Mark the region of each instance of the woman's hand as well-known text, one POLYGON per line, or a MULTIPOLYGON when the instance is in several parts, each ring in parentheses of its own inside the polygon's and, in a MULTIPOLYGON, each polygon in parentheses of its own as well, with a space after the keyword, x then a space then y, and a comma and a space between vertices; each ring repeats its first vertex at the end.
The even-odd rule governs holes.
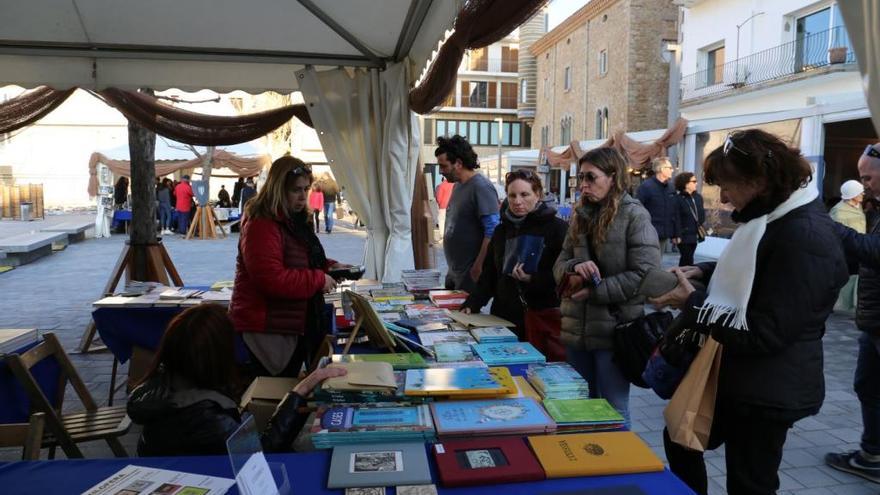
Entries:
POLYGON ((347 375, 347 369, 339 367, 324 367, 313 372, 304 378, 294 387, 293 391, 303 397, 307 397, 316 386, 328 378, 347 375))
POLYGON ((702 279, 704 275, 702 269, 696 266, 685 266, 681 267, 674 267, 667 270, 674 273, 680 272, 688 279, 702 279))
POLYGON ((666 306, 672 307, 676 309, 682 309, 690 294, 694 292, 694 288, 682 270, 672 270, 678 276, 678 285, 672 290, 656 298, 649 299, 648 302, 659 308, 666 306))
POLYGON ((601 274, 597 265, 592 261, 585 261, 574 266, 573 270, 584 279, 586 286, 587 282, 592 285, 594 280, 601 280, 601 274))
POLYGON ((517 263, 514 267, 512 273, 512 277, 519 281, 524 282, 530 282, 532 277, 533 276, 523 271, 524 263, 517 263))
POLYGON ((336 289, 337 285, 336 281, 329 275, 325 273, 324 275, 325 279, 324 281, 323 292, 328 293, 336 289))

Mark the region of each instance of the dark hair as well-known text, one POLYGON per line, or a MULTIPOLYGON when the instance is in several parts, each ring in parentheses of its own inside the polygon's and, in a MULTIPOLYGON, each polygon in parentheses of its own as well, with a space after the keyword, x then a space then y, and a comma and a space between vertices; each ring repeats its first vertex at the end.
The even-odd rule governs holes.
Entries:
POLYGON ((729 135, 732 145, 725 156, 724 145, 718 147, 707 156, 704 166, 704 179, 710 186, 725 182, 746 183, 762 182, 766 184, 759 197, 769 207, 774 208, 789 198, 792 193, 809 183, 812 178, 812 171, 810 165, 802 155, 799 149, 788 145, 776 136, 760 129, 751 129, 735 132, 729 135))
POLYGON ((203 304, 187 309, 171 320, 163 336, 151 368, 144 381, 156 375, 161 369, 170 374, 184 378, 191 383, 194 387, 218 391, 233 398, 237 398, 238 382, 234 343, 235 331, 225 308, 215 304, 203 304))
POLYGON ((477 155, 473 150, 471 144, 463 137, 459 135, 455 135, 451 137, 438 137, 437 142, 438 147, 435 149, 434 156, 436 157, 441 154, 445 153, 449 162, 454 163, 460 159, 464 167, 472 170, 480 167, 477 159, 477 155))
POLYGON ((674 185, 677 192, 685 192, 686 187, 691 180, 695 175, 690 172, 682 172, 675 177, 674 185))
MULTIPOLYGON (((591 150, 584 154, 578 161, 578 173, 585 163, 595 166, 607 176, 612 178, 612 184, 605 198, 601 201, 599 213, 588 218, 582 218, 577 214, 572 216, 573 231, 576 236, 585 231, 595 251, 604 243, 610 226, 616 215, 623 197, 629 186, 628 162, 624 155, 612 147, 600 147, 591 150)), ((585 195, 581 197, 581 205, 586 205, 588 201, 585 195)))
POLYGON ((519 169, 507 173, 505 179, 505 193, 512 182, 516 180, 522 180, 530 184, 534 193, 538 196, 538 199, 542 199, 543 195, 543 186, 539 176, 531 171, 523 169, 519 169))

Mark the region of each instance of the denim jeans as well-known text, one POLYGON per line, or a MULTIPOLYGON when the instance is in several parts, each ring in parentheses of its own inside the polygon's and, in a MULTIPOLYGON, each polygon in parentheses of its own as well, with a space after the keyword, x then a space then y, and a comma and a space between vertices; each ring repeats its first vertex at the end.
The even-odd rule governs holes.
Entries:
POLYGON ((334 224, 335 214, 335 210, 336 206, 335 202, 324 202, 324 212, 325 230, 328 234, 332 231, 334 224))
POLYGON ((190 212, 177 210, 178 216, 178 233, 186 235, 190 225, 190 212))
POLYGON ((580 373, 589 384, 589 393, 591 398, 604 398, 619 412, 624 416, 627 428, 630 426, 630 416, 628 408, 630 384, 613 361, 613 351, 609 349, 589 351, 567 347, 566 351, 568 363, 580 373))
POLYGON ((855 373, 854 388, 860 402, 863 421, 863 433, 861 441, 861 449, 865 452, 872 455, 880 455, 880 336, 873 336, 863 332, 859 338, 859 353, 855 373))
POLYGON ((170 230, 171 226, 171 217, 172 219, 171 210, 171 206, 168 204, 164 204, 160 203, 159 206, 160 230, 170 230))

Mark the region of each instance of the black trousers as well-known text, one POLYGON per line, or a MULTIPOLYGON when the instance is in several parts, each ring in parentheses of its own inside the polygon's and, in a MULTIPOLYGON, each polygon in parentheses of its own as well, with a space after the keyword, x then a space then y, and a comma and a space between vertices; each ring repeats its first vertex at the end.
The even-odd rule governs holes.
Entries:
POLYGON ((697 245, 696 243, 682 243, 677 244, 678 249, 680 253, 680 257, 679 266, 692 266, 694 263, 694 255, 697 245))
POLYGON ((320 221, 319 217, 320 213, 320 210, 314 210, 313 212, 315 228, 315 233, 320 233, 320 221))
MULTIPOLYGON (((774 495, 779 487, 778 469, 781 462, 785 439, 793 423, 759 418, 753 415, 743 416, 729 409, 717 408, 708 447, 713 450, 724 443, 725 447, 727 490, 728 495, 774 495)), ((698 494, 708 495, 708 481, 703 453, 689 450, 671 441, 668 431, 664 428, 664 446, 671 471, 675 474, 698 494)))

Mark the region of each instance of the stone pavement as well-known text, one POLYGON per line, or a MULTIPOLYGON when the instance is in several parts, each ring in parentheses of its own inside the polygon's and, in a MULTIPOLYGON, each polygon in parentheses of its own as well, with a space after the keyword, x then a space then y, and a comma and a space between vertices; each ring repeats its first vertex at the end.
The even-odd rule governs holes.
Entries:
MULTIPOLYGON (((69 246, 65 250, 0 275, 0 328, 33 327, 56 333, 68 351, 73 353, 89 320, 92 302, 97 299, 124 244, 126 236, 115 235, 109 239, 91 239, 69 246)), ((857 448, 862 427, 858 402, 852 390, 852 379, 856 356, 858 332, 849 316, 833 315, 829 320, 825 343, 826 400, 819 415, 799 421, 789 433, 780 473, 781 483, 780 494, 815 495, 855 495, 880 493, 880 486, 825 467, 822 458, 827 451, 857 448)), ((234 235, 227 239, 212 241, 184 240, 177 236, 165 239, 166 246, 185 283, 195 285, 208 285, 219 280, 232 280, 238 237, 234 235)), ((661 457, 665 457, 662 446, 663 412, 665 402, 649 391, 633 387, 631 398, 632 427, 661 457)), ((329 257, 348 263, 361 263, 366 231, 352 229, 352 224, 341 220, 331 235, 319 235, 329 257)), ((106 353, 75 354, 71 357, 98 402, 106 401, 113 357, 106 353)), ((724 494, 725 478, 724 447, 706 455, 711 494, 724 494)), ((0 239, 23 230, 38 230, 38 221, 28 224, 0 221, 0 239)), ((103 442, 83 446, 87 457, 111 457, 111 452, 103 442)), ((134 426, 123 442, 131 454, 135 452, 138 429, 134 426)), ((0 461, 14 460, 21 452, 13 449, 0 449, 0 461)), ((438 247, 434 253, 438 266, 445 271, 442 249, 438 247)), ((77 408, 75 396, 68 390, 67 407, 77 408)), ((677 261, 677 255, 666 255, 663 264, 672 265, 677 261)), ((65 217, 50 217, 44 222, 61 222, 65 217)), ((127 367, 122 365, 119 376, 125 376, 127 367)), ((125 398, 117 394, 120 405, 125 398)))

